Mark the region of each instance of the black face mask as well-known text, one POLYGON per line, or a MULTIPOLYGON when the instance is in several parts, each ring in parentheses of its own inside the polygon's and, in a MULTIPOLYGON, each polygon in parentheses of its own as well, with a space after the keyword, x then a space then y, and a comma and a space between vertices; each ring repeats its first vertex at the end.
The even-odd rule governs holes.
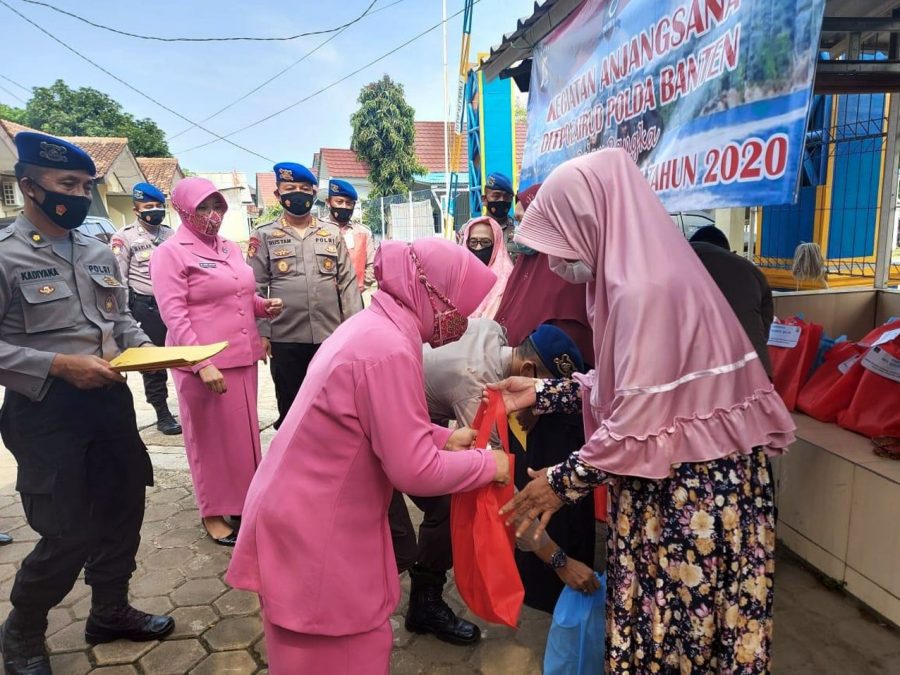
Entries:
POLYGON ((306 216, 311 210, 315 199, 314 195, 299 191, 280 194, 280 202, 284 209, 293 215, 298 216, 306 216))
POLYGON ((40 203, 35 198, 31 198, 53 223, 62 228, 68 230, 75 229, 84 222, 91 204, 91 199, 87 197, 70 195, 51 191, 36 183, 45 193, 44 201, 40 203))
POLYGON ((504 219, 508 216, 512 203, 511 201, 490 201, 486 203, 489 215, 494 218, 500 220, 504 219))
POLYGON ((339 223, 349 223, 354 210, 353 208, 344 208, 332 207, 330 211, 333 219, 339 223))
POLYGON ((150 209, 140 213, 140 219, 147 224, 154 227, 159 226, 162 222, 166 213, 165 209, 150 209))
POLYGON ((483 264, 487 266, 490 264, 493 253, 494 247, 492 244, 490 247, 482 248, 477 250, 469 249, 471 253, 477 257, 483 264))

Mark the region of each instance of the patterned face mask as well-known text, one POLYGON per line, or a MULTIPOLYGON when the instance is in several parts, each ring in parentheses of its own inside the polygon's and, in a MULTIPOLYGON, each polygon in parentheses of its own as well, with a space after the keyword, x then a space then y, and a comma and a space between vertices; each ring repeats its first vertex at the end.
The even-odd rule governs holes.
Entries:
POLYGON ((191 214, 187 222, 192 229, 201 234, 212 236, 216 235, 221 227, 223 218, 222 214, 216 211, 209 211, 206 215, 201 215, 196 213, 191 214))
POLYGON ((436 348, 460 339, 468 328, 468 318, 461 315, 451 301, 442 293, 428 282, 427 278, 414 249, 410 245, 410 254, 416 268, 419 280, 424 286, 433 310, 434 322, 431 337, 428 341, 429 345, 436 348), (447 309, 439 310, 438 301, 445 305, 447 309))

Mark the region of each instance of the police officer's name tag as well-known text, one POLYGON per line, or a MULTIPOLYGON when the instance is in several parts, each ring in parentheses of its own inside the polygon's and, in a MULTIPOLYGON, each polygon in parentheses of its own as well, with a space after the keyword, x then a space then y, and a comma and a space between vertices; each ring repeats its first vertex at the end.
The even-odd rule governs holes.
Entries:
POLYGON ((802 331, 801 327, 787 324, 773 323, 771 326, 767 345, 770 346, 786 348, 795 348, 799 341, 802 331))
POLYGON ((900 359, 893 356, 879 347, 874 347, 863 357, 862 362, 863 367, 870 371, 893 381, 900 383, 900 359))

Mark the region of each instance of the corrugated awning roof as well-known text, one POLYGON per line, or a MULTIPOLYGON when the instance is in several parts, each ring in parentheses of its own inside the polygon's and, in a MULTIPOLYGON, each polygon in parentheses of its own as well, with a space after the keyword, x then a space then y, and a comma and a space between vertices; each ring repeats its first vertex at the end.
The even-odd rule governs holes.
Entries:
POLYGON ((511 67, 523 60, 531 57, 533 46, 567 18, 570 13, 582 4, 583 0, 543 0, 543 2, 535 1, 533 15, 519 19, 515 30, 504 35, 501 43, 491 48, 489 57, 480 64, 480 69, 488 81, 495 79, 506 69, 511 67))

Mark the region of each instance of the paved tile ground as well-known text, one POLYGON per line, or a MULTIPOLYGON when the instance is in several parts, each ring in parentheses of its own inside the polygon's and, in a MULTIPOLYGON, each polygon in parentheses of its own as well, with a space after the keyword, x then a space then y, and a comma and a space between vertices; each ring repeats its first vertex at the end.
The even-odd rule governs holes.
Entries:
MULTIPOLYGON (((140 377, 130 376, 129 382, 135 394, 139 425, 153 458, 157 484, 148 494, 138 565, 131 588, 134 604, 144 610, 172 614, 178 626, 173 636, 163 642, 137 643, 119 642, 88 649, 82 636, 90 603, 89 590, 81 581, 60 606, 51 612, 48 643, 57 675, 145 673, 157 675, 266 673, 266 653, 256 596, 228 588, 222 579, 229 560, 229 550, 212 544, 202 533, 180 437, 165 437, 155 432, 153 412, 143 400, 140 377)), ((778 564, 776 602, 775 672, 795 675, 900 673, 900 633, 881 624, 845 595, 830 590, 790 557, 781 554, 778 564)), ((490 626, 485 629, 485 638, 478 647, 462 648, 443 644, 430 637, 409 635, 401 625, 408 594, 408 579, 403 578, 404 597, 392 621, 396 635, 391 671, 397 675, 442 674, 526 675, 539 672, 550 617, 526 608, 519 631, 490 626)), ((8 452, 0 452, 0 531, 10 531, 17 542, 0 550, 0 617, 7 615, 10 586, 17 566, 37 537, 26 525, 14 486, 15 466, 8 452)), ((264 449, 272 436, 274 398, 267 372, 261 371, 260 410, 264 449)), ((454 609, 466 613, 454 588, 446 594, 454 609)), ((411 506, 414 520, 419 513, 411 506)))

